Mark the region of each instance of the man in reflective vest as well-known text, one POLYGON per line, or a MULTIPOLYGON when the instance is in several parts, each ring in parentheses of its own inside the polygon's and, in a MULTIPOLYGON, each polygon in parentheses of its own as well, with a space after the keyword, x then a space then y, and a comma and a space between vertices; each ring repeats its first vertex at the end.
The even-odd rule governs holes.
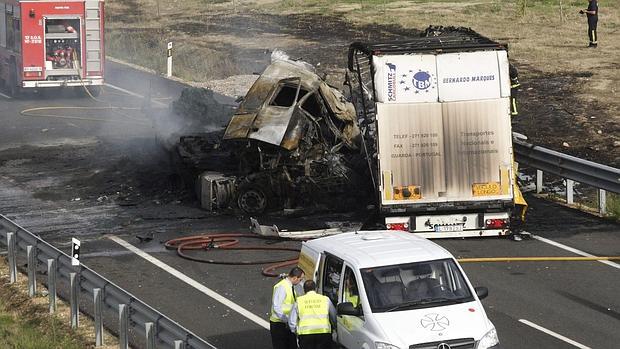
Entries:
POLYGON ((330 349, 332 340, 331 331, 331 323, 335 323, 336 319, 336 310, 328 297, 315 293, 316 285, 314 281, 309 280, 304 283, 304 289, 305 295, 298 297, 297 301, 293 307, 290 317, 289 324, 291 331, 296 331, 298 337, 300 349, 330 349))
POLYGON ((521 85, 520 85, 518 77, 518 70, 513 64, 509 64, 509 75, 510 81, 511 99, 511 103, 510 108, 511 116, 515 116, 518 115, 517 102, 517 95, 521 85))
POLYGON ((298 267, 292 268, 287 277, 278 282, 273 288, 272 303, 270 321, 270 330, 272 341, 273 349, 296 349, 297 345, 295 335, 288 328, 289 318, 291 311, 296 299, 300 292, 295 291, 295 287, 304 279, 304 273, 302 269, 298 267))

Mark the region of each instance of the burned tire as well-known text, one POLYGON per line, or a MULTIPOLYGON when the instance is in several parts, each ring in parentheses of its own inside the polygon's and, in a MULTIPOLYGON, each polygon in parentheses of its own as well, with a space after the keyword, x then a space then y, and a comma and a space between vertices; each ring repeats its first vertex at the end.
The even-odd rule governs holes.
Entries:
POLYGON ((238 188, 237 204, 240 209, 246 213, 251 215, 254 214, 259 214, 263 213, 267 209, 269 202, 269 195, 265 190, 261 189, 254 185, 245 185, 238 188))

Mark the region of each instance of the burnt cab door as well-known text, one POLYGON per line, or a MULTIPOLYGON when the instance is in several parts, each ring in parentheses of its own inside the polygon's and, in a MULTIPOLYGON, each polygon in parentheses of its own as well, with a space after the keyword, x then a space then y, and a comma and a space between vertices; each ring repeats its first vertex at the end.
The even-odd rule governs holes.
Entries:
POLYGON ((309 92, 301 87, 301 78, 295 77, 278 80, 276 84, 270 83, 272 87, 266 97, 259 96, 261 88, 255 88, 256 84, 252 87, 245 99, 254 101, 255 97, 261 97, 262 102, 255 112, 250 108, 244 108, 242 113, 233 115, 224 133, 224 139, 254 139, 290 150, 295 149, 299 142, 299 137, 295 137, 295 131, 299 130, 299 126, 303 123, 303 119, 297 107, 299 100, 309 92))
POLYGON ((299 121, 299 116, 296 112, 297 102, 308 92, 301 88, 301 79, 298 77, 281 79, 275 87, 273 92, 260 109, 255 117, 249 130, 247 138, 255 139, 278 146, 282 146, 290 150, 296 148, 297 144, 294 142, 283 142, 287 137, 287 131, 294 128, 299 121))

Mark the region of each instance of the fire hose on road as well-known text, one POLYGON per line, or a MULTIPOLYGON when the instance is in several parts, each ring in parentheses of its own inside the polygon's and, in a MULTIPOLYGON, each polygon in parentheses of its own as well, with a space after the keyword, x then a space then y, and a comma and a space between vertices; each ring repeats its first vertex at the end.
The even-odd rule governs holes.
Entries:
POLYGON ((197 235, 168 240, 165 244, 166 249, 175 249, 178 255, 186 259, 198 262, 205 263, 227 265, 245 265, 268 264, 265 268, 262 269, 262 274, 269 277, 276 277, 280 275, 273 272, 276 269, 297 264, 298 260, 297 256, 300 251, 300 248, 265 246, 239 246, 240 238, 249 238, 265 240, 283 240, 245 233, 229 233, 225 234, 197 235), (226 261, 203 258, 188 254, 187 251, 196 250, 210 251, 215 249, 226 250, 265 251, 290 251, 296 253, 294 258, 278 258, 258 260, 248 260, 226 261))

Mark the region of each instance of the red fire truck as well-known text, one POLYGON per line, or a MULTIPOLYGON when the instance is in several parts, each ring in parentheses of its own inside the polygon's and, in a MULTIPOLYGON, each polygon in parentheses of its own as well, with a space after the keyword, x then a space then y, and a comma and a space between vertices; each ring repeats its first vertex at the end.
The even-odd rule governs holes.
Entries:
POLYGON ((39 88, 80 87, 84 86, 96 92, 100 89, 92 87, 103 84, 104 68, 104 0, 0 0, 0 84, 12 95, 18 94, 21 89, 39 88))

